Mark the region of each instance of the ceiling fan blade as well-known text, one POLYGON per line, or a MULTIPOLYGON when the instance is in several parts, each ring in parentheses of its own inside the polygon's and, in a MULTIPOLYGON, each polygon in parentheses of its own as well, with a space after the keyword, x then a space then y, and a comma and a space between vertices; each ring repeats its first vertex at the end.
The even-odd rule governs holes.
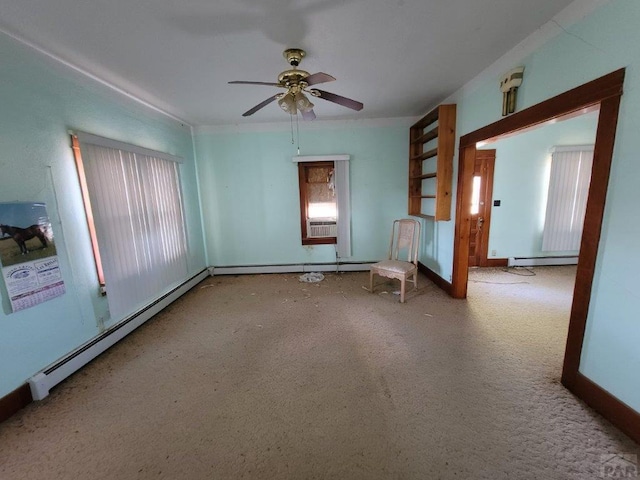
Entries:
POLYGON ((264 82, 244 81, 230 81, 229 84, 235 84, 256 85, 274 86, 278 87, 282 85, 272 82, 264 82))
POLYGON ((279 94, 275 94, 259 104, 242 114, 243 117, 249 116, 255 113, 259 110, 261 109, 272 102, 277 98, 279 94))
POLYGON ((304 120, 311 121, 316 119, 316 115, 313 109, 306 112, 301 112, 304 120))
POLYGON ((335 103, 354 110, 359 111, 364 107, 363 103, 354 100, 332 93, 316 89, 314 89, 317 93, 319 98, 335 103))
POLYGON ((306 77, 304 80, 309 86, 311 86, 316 84, 334 81, 337 80, 332 76, 322 72, 317 72, 319 73, 312 74, 306 77))

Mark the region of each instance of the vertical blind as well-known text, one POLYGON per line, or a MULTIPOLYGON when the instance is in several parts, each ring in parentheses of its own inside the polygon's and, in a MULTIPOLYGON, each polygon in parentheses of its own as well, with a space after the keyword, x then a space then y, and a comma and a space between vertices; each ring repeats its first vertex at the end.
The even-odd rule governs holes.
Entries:
POLYGON ((554 147, 552 155, 551 170, 542 246, 542 251, 578 251, 580 246, 591 174, 593 155, 593 146, 582 146, 554 147))
POLYGON ((122 317, 153 301, 187 276, 187 245, 178 170, 178 164, 165 154, 149 151, 124 144, 113 145, 113 141, 100 142, 101 137, 78 134, 86 179, 105 278, 110 312, 113 317, 122 317))
POLYGON ((351 257, 351 233, 350 228, 351 224, 350 215, 351 210, 350 205, 349 180, 349 161, 335 161, 335 178, 334 178, 336 190, 338 216, 337 223, 337 240, 336 251, 339 258, 346 258, 351 257))

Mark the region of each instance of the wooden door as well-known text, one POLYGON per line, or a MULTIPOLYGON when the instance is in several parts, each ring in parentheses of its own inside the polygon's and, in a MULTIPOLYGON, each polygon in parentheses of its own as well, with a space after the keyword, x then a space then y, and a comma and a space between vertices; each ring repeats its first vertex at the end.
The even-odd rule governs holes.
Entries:
POLYGON ((473 190, 472 197, 469 248, 469 266, 487 266, 489 232, 493 183, 493 178, 496 150, 477 150, 475 160, 473 176, 473 190))

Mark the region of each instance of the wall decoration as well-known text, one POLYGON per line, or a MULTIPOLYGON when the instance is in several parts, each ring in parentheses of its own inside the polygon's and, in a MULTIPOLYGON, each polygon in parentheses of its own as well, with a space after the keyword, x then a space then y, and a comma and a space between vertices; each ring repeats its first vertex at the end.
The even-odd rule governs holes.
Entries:
POLYGON ((521 67, 516 67, 505 74, 500 81, 500 88, 503 94, 503 101, 502 116, 505 116, 515 112, 516 108, 517 92, 523 81, 524 66, 521 67))
POLYGON ((14 202, 16 203, 0 203, 0 262, 2 266, 2 274, 7 290, 12 310, 17 311, 42 303, 65 293, 65 287, 59 267, 51 226, 44 203, 14 202))

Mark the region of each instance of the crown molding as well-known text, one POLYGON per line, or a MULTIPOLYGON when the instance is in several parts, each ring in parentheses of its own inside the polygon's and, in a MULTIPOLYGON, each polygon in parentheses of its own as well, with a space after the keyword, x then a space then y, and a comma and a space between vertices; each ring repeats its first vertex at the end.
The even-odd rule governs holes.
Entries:
POLYGON ((53 53, 33 42, 14 32, 8 30, 4 27, 0 27, 0 32, 20 44, 23 45, 45 57, 49 60, 68 68, 84 77, 102 85, 106 87, 110 90, 162 115, 181 123, 186 126, 191 127, 191 123, 173 114, 168 111, 153 104, 118 86, 53 53))
MULTIPOLYGON (((341 129, 364 128, 409 127, 421 117, 394 117, 392 118, 355 119, 345 120, 315 120, 311 122, 302 121, 298 124, 300 132, 307 131, 330 130, 341 129)), ((259 132, 289 132, 292 127, 289 121, 281 122, 222 125, 209 125, 197 126, 193 129, 195 135, 208 134, 221 134, 236 133, 259 132)))

